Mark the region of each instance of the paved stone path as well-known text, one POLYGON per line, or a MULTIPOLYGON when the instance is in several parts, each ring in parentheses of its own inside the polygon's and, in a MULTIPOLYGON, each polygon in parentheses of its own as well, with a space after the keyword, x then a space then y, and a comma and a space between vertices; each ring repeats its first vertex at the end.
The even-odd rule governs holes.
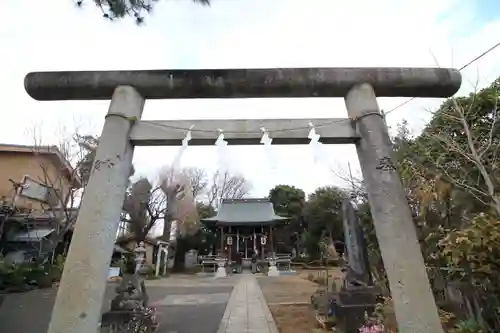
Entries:
POLYGON ((152 305, 157 308, 158 318, 160 325, 159 333, 216 333, 233 288, 232 284, 213 286, 165 287, 166 293, 162 298, 153 300, 152 305))
POLYGON ((218 330, 217 333, 278 333, 275 323, 256 279, 252 274, 244 274, 234 288, 218 330))
MULTIPOLYGON (((167 279, 148 281, 146 283, 150 301, 158 310, 158 319, 160 323, 160 333, 216 333, 234 285, 239 279, 231 277, 225 279, 215 280, 211 278, 181 278, 173 277, 167 279)), ((37 290, 26 293, 9 295, 0 308, 0 332, 31 333, 46 333, 56 294, 56 289, 49 289, 45 290, 37 290)), ((106 293, 103 311, 107 309, 113 296, 114 285, 110 284, 106 293)))

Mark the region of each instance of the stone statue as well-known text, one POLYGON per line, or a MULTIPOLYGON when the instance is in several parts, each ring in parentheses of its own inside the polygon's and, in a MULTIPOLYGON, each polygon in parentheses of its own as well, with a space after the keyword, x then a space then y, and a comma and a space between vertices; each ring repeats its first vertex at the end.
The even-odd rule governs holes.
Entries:
POLYGON ((147 295, 144 282, 136 272, 137 268, 137 258, 129 258, 126 261, 122 280, 119 286, 115 289, 116 293, 115 297, 111 302, 110 310, 102 315, 101 323, 101 327, 107 329, 106 332, 129 332, 131 328, 138 329, 142 332, 156 332, 158 328, 158 324, 156 320, 155 309, 148 306, 148 295, 147 295))
POLYGON ((137 247, 134 249, 136 266, 135 269, 135 273, 137 274, 142 267, 146 259, 146 250, 144 242, 140 241, 142 242, 139 242, 137 247))
POLYGON ((115 289, 117 295, 111 304, 111 310, 132 310, 139 307, 146 307, 148 304, 148 298, 144 282, 137 273, 137 257, 133 261, 130 257, 126 262, 121 284, 115 289))
POLYGON ((357 213, 349 199, 345 198, 342 203, 342 208, 343 222, 346 252, 347 264, 346 266, 347 272, 345 280, 347 288, 363 286, 369 286, 373 285, 373 282, 368 260, 367 250, 363 232, 358 218, 357 213))
POLYGON ((142 308, 147 306, 147 299, 143 282, 139 281, 135 275, 124 275, 124 276, 119 286, 115 289, 117 296, 112 300, 111 305, 111 311, 115 311, 134 310, 142 308))

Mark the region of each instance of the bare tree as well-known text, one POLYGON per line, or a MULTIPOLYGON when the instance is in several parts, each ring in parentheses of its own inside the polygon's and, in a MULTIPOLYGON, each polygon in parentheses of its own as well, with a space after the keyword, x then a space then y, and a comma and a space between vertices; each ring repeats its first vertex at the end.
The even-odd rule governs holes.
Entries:
POLYGON ((143 241, 154 226, 156 222, 162 219, 166 209, 166 199, 159 186, 154 187, 147 178, 141 178, 133 183, 125 197, 123 207, 124 213, 122 217, 122 222, 130 223, 131 228, 134 238, 138 241, 143 241))
POLYGON ((171 221, 178 221, 181 232, 194 232, 197 228, 197 219, 198 219, 195 201, 195 193, 199 193, 206 185, 206 181, 204 177, 204 171, 199 169, 193 168, 183 169, 177 172, 171 168, 165 168, 161 176, 160 186, 164 195, 167 200, 167 210, 168 214, 165 217, 163 234, 162 238, 165 240, 170 240, 171 221))
POLYGON ((41 205, 37 208, 30 203, 31 209, 48 218, 51 226, 54 230, 49 237, 49 242, 43 250, 48 253, 52 252, 74 226, 77 217, 81 196, 90 176, 90 171, 94 157, 98 139, 90 135, 83 136, 76 133, 61 136, 59 144, 51 146, 43 145, 38 131, 35 127, 32 131, 34 146, 18 147, 22 149, 31 149, 40 170, 33 175, 33 179, 13 180, 17 195, 14 205, 18 206, 24 198, 34 200, 41 205), (36 198, 29 194, 29 187, 38 189, 36 198), (96 145, 90 145, 92 141, 96 145))
POLYGON ((169 166, 163 168, 160 172, 159 178, 159 182, 164 188, 170 184, 177 181, 179 177, 183 178, 185 177, 189 183, 190 191, 195 199, 196 198, 201 195, 205 192, 207 187, 208 181, 206 172, 203 169, 194 167, 189 167, 176 170, 175 168, 169 166))
POLYGON ((332 168, 330 170, 332 174, 340 179, 346 183, 342 188, 344 188, 349 191, 354 195, 359 196, 364 196, 366 193, 366 191, 363 179, 361 176, 356 176, 352 175, 352 172, 349 165, 348 170, 346 170, 340 166, 336 169, 332 168))
POLYGON ((183 174, 187 177, 187 181, 189 181, 192 196, 195 200, 199 195, 202 195, 206 190, 208 182, 206 171, 200 168, 190 167, 183 169, 183 174))
POLYGON ((211 179, 208 186, 207 197, 209 205, 217 209, 223 199, 241 199, 250 192, 251 186, 250 182, 242 176, 233 174, 227 171, 216 171, 211 179))
POLYGON ((482 100, 476 101, 476 99, 484 99, 480 92, 472 95, 471 100, 463 103, 455 98, 451 98, 449 110, 444 110, 440 113, 447 125, 451 124, 458 125, 458 130, 454 128, 453 132, 436 130, 432 131, 424 131, 423 134, 439 144, 444 152, 439 156, 431 156, 436 169, 444 174, 447 180, 457 187, 461 188, 474 197, 480 202, 493 208, 498 216, 500 213, 500 195, 498 191, 500 187, 499 158, 498 154, 500 146, 499 135, 499 116, 498 96, 493 96, 493 101, 489 100, 487 103, 482 100), (485 104, 490 104, 491 110, 487 110, 486 116, 479 114, 484 112, 485 104), (454 156, 454 160, 449 158, 454 156))

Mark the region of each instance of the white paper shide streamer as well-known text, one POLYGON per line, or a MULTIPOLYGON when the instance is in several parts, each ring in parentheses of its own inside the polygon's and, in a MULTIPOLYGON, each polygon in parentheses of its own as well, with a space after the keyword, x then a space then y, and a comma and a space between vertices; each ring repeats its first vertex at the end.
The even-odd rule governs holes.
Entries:
POLYGON ((227 154, 227 148, 228 142, 224 140, 224 134, 222 129, 218 129, 219 134, 217 139, 215 143, 216 148, 217 146, 218 164, 219 170, 221 170, 228 171, 229 169, 227 154))
POLYGON ((270 167, 273 169, 277 168, 276 167, 276 162, 274 154, 273 155, 271 146, 272 142, 272 138, 269 136, 269 132, 263 127, 261 127, 262 137, 260 141, 260 143, 264 145, 264 151, 270 167))
POLYGON ((194 127, 194 125, 191 125, 187 132, 185 137, 182 141, 182 144, 176 155, 172 164, 172 169, 177 170, 180 166, 182 157, 188 146, 189 142, 190 141, 192 137, 191 135, 191 131, 194 127))
POLYGON ((322 152, 322 143, 318 140, 320 139, 320 135, 316 133, 316 130, 313 123, 311 121, 309 124, 310 129, 308 137, 310 139, 310 143, 309 144, 312 150, 313 157, 315 163, 319 163, 323 159, 322 152))

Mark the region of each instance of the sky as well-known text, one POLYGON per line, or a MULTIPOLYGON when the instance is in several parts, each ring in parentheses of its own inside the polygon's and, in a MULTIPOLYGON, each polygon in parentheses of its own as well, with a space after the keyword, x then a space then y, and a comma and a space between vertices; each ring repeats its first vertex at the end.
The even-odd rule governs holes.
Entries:
MULTIPOLYGON (((5 0, 0 2, 0 36, 2 54, 0 81, 3 115, 0 124, 0 143, 33 144, 32 129, 36 127, 45 144, 57 144, 61 137, 74 132, 100 134, 109 102, 103 101, 39 102, 30 98, 24 90, 23 78, 29 71, 216 68, 309 67, 419 67, 434 66, 458 68, 500 41, 500 2, 496 0, 441 0, 437 1, 355 0, 344 1, 316 0, 214 0, 210 8, 196 5, 187 0, 161 0, 144 26, 138 27, 131 19, 118 22, 107 22, 89 0, 83 8, 77 8, 71 0, 34 1, 30 0, 5 0)), ((311 148, 307 145, 272 147, 270 159, 262 146, 231 146, 224 152, 230 171, 244 175, 253 185, 250 197, 266 196, 271 188, 278 184, 294 185, 309 193, 319 186, 347 184, 338 175, 346 176, 350 164, 356 177, 360 175, 359 165, 354 147, 349 145, 327 146, 321 161, 315 162, 311 148)), ((338 118, 347 116, 343 99, 288 99, 164 100, 146 101, 143 120, 174 119, 317 118, 338 118)), ((463 84, 458 95, 464 95, 484 86, 500 76, 500 47, 463 71, 463 84)), ((405 118, 415 133, 419 133, 443 99, 415 99, 387 116, 387 124, 393 128, 405 118)), ((136 175, 156 179, 161 168, 172 163, 179 147, 137 147, 134 159, 136 175)), ((188 147, 181 159, 181 166, 204 168, 209 174, 221 167, 216 147, 188 147)), ((390 110, 406 100, 401 98, 378 98, 381 109, 390 110)))

